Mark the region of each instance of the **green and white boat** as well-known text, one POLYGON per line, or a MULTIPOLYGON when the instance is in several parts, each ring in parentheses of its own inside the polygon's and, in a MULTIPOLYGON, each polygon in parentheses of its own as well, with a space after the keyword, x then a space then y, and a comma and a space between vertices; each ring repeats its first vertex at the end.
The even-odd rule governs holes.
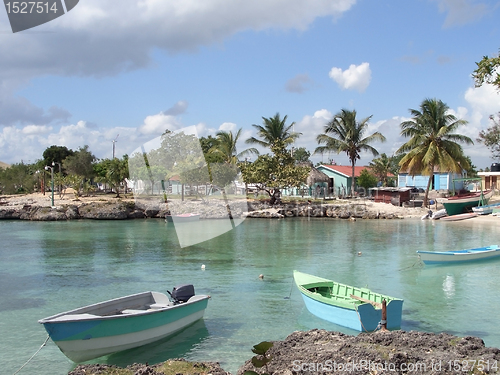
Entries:
POLYGON ((386 300, 387 324, 387 329, 399 329, 401 325, 403 300, 378 293, 373 292, 369 289, 350 286, 326 279, 296 271, 294 271, 294 280, 302 296, 307 309, 313 314, 320 318, 351 329, 368 332, 376 330, 382 320, 382 301, 386 300))
POLYGON ((482 205, 487 205, 488 201, 493 195, 493 190, 484 191, 472 192, 464 194, 460 194, 452 197, 446 198, 442 198, 438 199, 438 203, 442 203, 447 212, 448 216, 451 216, 464 213, 469 209, 470 210, 474 207, 482 205))
POLYGON ((202 318, 210 297, 206 295, 195 295, 193 285, 185 284, 174 288, 169 299, 165 294, 150 291, 118 298, 79 308, 42 319, 38 322, 43 324, 50 337, 63 353, 71 360, 78 363, 120 351, 144 345, 172 335, 202 318))

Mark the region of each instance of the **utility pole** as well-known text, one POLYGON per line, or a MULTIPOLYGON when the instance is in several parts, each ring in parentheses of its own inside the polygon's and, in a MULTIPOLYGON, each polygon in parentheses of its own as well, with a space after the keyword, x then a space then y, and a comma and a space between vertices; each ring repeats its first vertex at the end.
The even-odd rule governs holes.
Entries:
POLYGON ((115 156, 115 144, 117 141, 117 139, 119 135, 118 133, 116 137, 112 142, 113 144, 112 153, 112 157, 114 160, 115 156))

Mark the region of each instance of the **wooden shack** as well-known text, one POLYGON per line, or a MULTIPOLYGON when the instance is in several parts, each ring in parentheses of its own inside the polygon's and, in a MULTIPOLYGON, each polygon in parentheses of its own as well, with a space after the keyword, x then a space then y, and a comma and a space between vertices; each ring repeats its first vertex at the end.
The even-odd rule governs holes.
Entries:
POLYGON ((377 188, 370 188, 371 194, 375 202, 378 202, 392 204, 396 206, 402 206, 404 202, 410 201, 411 197, 411 192, 412 188, 404 187, 406 188, 386 187, 381 187, 377 188))

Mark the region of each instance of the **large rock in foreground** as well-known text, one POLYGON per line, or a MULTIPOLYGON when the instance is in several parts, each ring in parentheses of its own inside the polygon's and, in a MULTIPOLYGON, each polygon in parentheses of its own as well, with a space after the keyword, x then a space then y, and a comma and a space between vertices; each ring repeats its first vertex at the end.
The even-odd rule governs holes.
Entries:
POLYGON ((305 374, 347 373, 352 374, 456 374, 461 373, 472 374, 495 373, 500 372, 500 350, 496 348, 486 348, 483 341, 476 337, 468 337, 460 338, 446 333, 436 334, 431 333, 398 331, 370 333, 362 333, 357 336, 349 336, 341 333, 322 330, 312 330, 307 332, 294 332, 283 341, 276 342, 268 352, 272 357, 267 368, 255 369, 250 360, 238 370, 238 375, 243 375, 246 370, 252 370, 261 373, 294 375, 305 374))

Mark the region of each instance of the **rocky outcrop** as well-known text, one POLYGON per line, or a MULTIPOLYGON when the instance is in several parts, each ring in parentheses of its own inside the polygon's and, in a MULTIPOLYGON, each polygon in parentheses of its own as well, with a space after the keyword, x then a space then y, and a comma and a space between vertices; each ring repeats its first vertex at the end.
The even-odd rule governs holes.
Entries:
MULTIPOLYGON (((500 350, 496 348, 487 348, 480 338, 469 336, 463 338, 444 333, 437 334, 412 331, 400 331, 368 333, 362 333, 357 336, 351 336, 338 332, 314 329, 306 332, 294 332, 282 341, 276 341, 266 354, 271 358, 267 366, 255 368, 250 357, 237 372, 237 375, 244 375, 245 371, 254 371, 259 374, 284 375, 340 373, 359 374, 482 374, 499 372, 500 350)), ((118 373, 116 367, 105 365, 81 365, 67 375, 82 375, 86 374, 105 375, 118 373)), ((162 364, 148 366, 135 364, 127 367, 134 375, 145 374, 161 375, 162 364)), ((231 375, 220 368, 219 363, 193 363, 194 368, 209 368, 208 371, 199 371, 198 374, 231 375)))
MULTIPOLYGON (((48 206, 45 202, 41 204, 29 198, 22 200, 0 202, 0 219, 15 219, 39 221, 50 221, 79 219, 110 220, 140 219, 149 218, 164 218, 168 211, 177 214, 194 212, 199 213, 202 219, 244 218, 242 217, 256 218, 279 219, 294 217, 345 219, 397 219, 403 216, 374 209, 369 202, 351 201, 342 201, 334 203, 326 202, 322 203, 302 202, 289 203, 273 206, 269 206, 268 202, 262 201, 231 200, 228 204, 222 199, 205 199, 184 201, 172 200, 167 203, 161 202, 157 199, 120 200, 98 199, 94 201, 73 201, 69 204, 58 204, 54 207, 48 206)), ((401 208, 401 210, 412 210, 407 208, 401 208)))
POLYGON ((237 375, 243 375, 245 371, 250 370, 260 373, 294 375, 299 374, 326 373, 373 374, 385 373, 390 374, 420 374, 497 373, 500 369, 500 350, 496 348, 486 348, 483 341, 479 338, 470 336, 462 338, 444 333, 437 334, 411 331, 412 332, 400 331, 368 333, 362 333, 357 336, 349 336, 342 333, 315 329, 307 332, 294 332, 283 341, 277 341, 268 352, 272 359, 265 368, 256 369, 249 360, 238 370, 237 375))

